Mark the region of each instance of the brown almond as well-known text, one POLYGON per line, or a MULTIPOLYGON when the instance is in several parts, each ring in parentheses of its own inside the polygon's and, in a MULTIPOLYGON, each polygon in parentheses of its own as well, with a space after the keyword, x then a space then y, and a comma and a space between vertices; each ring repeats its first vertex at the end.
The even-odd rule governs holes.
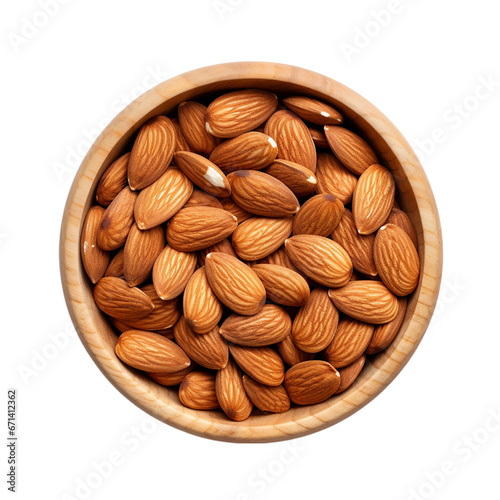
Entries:
POLYGON ((179 399, 186 407, 197 410, 213 410, 219 408, 219 404, 217 398, 215 390, 215 374, 197 370, 190 373, 186 376, 180 385, 179 390, 179 399))
POLYGON ((324 401, 334 394, 340 385, 340 377, 338 371, 331 365, 325 361, 315 360, 301 362, 295 365, 288 370, 285 375, 284 386, 292 402, 299 405, 310 405, 319 403, 324 401))
POLYGON ((161 372, 153 373, 155 372, 147 372, 147 374, 150 378, 156 382, 161 385, 168 386, 175 386, 180 384, 189 373, 193 371, 197 367, 196 363, 192 362, 187 368, 176 372, 171 373, 161 372))
POLYGON ((366 360, 366 356, 362 355, 356 360, 347 366, 339 369, 339 372, 341 381, 340 385, 335 394, 339 394, 343 392, 349 388, 355 381, 357 379, 363 368, 366 360))
POLYGON ((318 128, 312 126, 308 126, 308 128, 315 146, 317 147, 315 148, 327 148, 329 147, 328 142, 325 135, 323 131, 318 129, 318 128))
POLYGON ((293 226, 293 235, 304 234, 312 234, 326 237, 329 236, 339 223, 344 211, 344 205, 340 200, 329 194, 319 194, 308 199, 301 207, 294 219, 293 226))
POLYGON ((97 243, 97 234, 105 213, 105 208, 96 205, 90 208, 86 216, 84 221, 80 240, 81 244, 81 255, 83 264, 86 272, 92 283, 97 283, 103 276, 107 270, 110 259, 110 253, 101 249, 97 243))
POLYGON ((256 264, 272 264, 285 267, 300 274, 297 268, 292 263, 286 253, 284 246, 282 246, 276 250, 276 251, 264 258, 257 261, 256 260, 256 264))
POLYGON ((357 181, 357 177, 349 170, 343 166, 339 160, 331 153, 319 153, 317 159, 317 167, 316 171, 317 185, 317 192, 321 194, 330 194, 339 199, 342 203, 347 204, 351 202, 352 197, 357 181))
POLYGON ((418 244, 416 232, 414 227, 410 219, 406 213, 398 208, 393 207, 387 219, 386 224, 394 224, 404 230, 414 244, 416 248, 418 248, 418 244))
POLYGON ((248 212, 238 205, 230 198, 220 198, 220 202, 224 210, 229 212, 236 217, 238 224, 243 222, 254 215, 248 212))
POLYGON ((292 96, 284 99, 283 102, 287 107, 305 121, 319 125, 340 125, 343 121, 342 115, 335 109, 331 106, 323 102, 316 99, 304 96, 292 96))
POLYGON ((285 362, 288 366, 293 366, 301 362, 311 360, 315 358, 315 353, 307 353, 299 349, 294 343, 292 339, 292 335, 290 334, 277 344, 278 350, 281 356, 285 362))
POLYGON ((208 157, 214 149, 218 146, 220 140, 207 132, 205 125, 205 117, 207 109, 203 104, 193 101, 185 101, 179 104, 178 111, 178 118, 181 131, 191 149, 191 151, 208 157))
POLYGON ((191 206, 206 206, 221 209, 223 209, 223 207, 219 200, 215 197, 199 189, 193 191, 191 196, 185 204, 184 208, 191 206))
POLYGON ((275 160, 266 170, 265 172, 279 180, 283 183, 298 197, 308 196, 316 191, 317 185, 317 180, 314 174, 309 169, 291 161, 283 160, 275 160))
POLYGON ((171 118, 171 121, 174 126, 176 135, 175 147, 174 148, 174 153, 180 151, 192 151, 192 150, 187 141, 181 129, 179 122, 177 118, 171 118))
POLYGON ((118 251, 111 260, 108 266, 104 275, 106 277, 115 277, 125 279, 124 274, 123 264, 124 254, 124 249, 122 246, 118 251))
POLYGON ((206 257, 209 253, 216 252, 221 252, 229 255, 236 258, 237 256, 230 242, 226 239, 225 239, 217 243, 199 251, 198 254, 198 263, 199 267, 205 266, 205 261, 206 257))
POLYGON ((130 153, 126 153, 113 162, 105 171, 102 175, 96 189, 96 202, 102 206, 106 207, 111 203, 121 190, 127 186, 128 163, 130 157, 130 153))
POLYGON ((174 150, 176 139, 175 128, 170 119, 164 116, 158 116, 151 119, 142 126, 133 145, 129 160, 128 169, 128 182, 132 190, 138 190, 148 186, 162 176, 170 164, 174 150))
POLYGON ((247 375, 243 375, 243 384, 246 392, 253 404, 263 412, 278 413, 286 412, 290 407, 290 400, 286 391, 282 385, 276 386, 268 386, 260 383, 247 375))

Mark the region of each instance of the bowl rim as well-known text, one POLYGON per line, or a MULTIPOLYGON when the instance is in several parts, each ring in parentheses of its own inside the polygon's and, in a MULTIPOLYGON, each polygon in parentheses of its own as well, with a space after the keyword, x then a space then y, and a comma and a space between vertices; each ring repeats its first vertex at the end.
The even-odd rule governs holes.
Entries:
POLYGON ((60 240, 60 265, 63 290, 70 316, 84 346, 100 370, 121 393, 150 415, 176 428, 200 436, 218 440, 236 442, 272 442, 304 436, 335 424, 359 410, 385 389, 399 373, 414 353, 428 326, 438 297, 442 267, 442 237, 438 212, 432 191, 422 166, 410 146, 396 127, 371 103, 349 88, 330 78, 306 69, 279 63, 263 62, 234 62, 208 66, 190 71, 162 82, 132 102, 113 119, 94 142, 76 174, 67 199, 62 222, 60 240), (196 411, 183 407, 175 396, 137 371, 127 367, 118 360, 110 346, 116 342, 116 336, 93 302, 88 300, 88 285, 82 279, 83 268, 80 256, 80 233, 92 189, 102 165, 132 127, 149 119, 164 102, 205 86, 216 85, 223 91, 225 84, 236 81, 272 80, 296 85, 331 98, 340 98, 342 103, 360 116, 382 138, 401 164, 415 197, 422 223, 422 231, 419 235, 419 251, 421 259, 421 278, 416 293, 418 298, 410 319, 406 317, 404 333, 393 347, 388 349, 366 368, 370 374, 367 379, 350 387, 341 398, 334 398, 315 406, 296 408, 283 414, 253 416, 243 422, 234 422, 220 416, 217 412, 196 411))

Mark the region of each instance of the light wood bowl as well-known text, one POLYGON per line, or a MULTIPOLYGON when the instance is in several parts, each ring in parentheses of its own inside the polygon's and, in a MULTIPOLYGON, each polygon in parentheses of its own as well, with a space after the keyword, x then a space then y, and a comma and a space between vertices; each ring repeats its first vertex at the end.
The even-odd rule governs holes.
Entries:
POLYGON ((60 241, 60 255, 62 282, 69 312, 82 342, 95 363, 112 384, 133 403, 154 417, 172 426, 197 435, 218 440, 238 442, 269 442, 299 437, 328 427, 351 415, 372 400, 394 379, 411 357, 425 333, 433 312, 439 291, 442 266, 442 239, 439 218, 433 194, 421 165, 407 142, 393 124, 375 107, 352 90, 325 76, 300 68, 281 64, 254 62, 241 62, 205 67, 176 77, 158 85, 134 101, 114 119, 93 144, 76 175, 65 208, 60 241), (294 408, 283 414, 253 415, 244 422, 232 422, 220 411, 197 411, 186 408, 179 401, 176 390, 158 385, 140 372, 123 364, 114 353, 117 337, 107 320, 93 302, 91 282, 87 279, 80 257, 80 235, 85 214, 94 201, 96 185, 102 173, 111 163, 130 147, 138 129, 154 115, 171 113, 181 101, 240 88, 262 88, 282 94, 305 94, 330 103, 342 113, 348 125, 366 138, 376 151, 381 163, 392 171, 396 180, 401 208, 407 212, 416 229, 421 266, 421 275, 418 287, 410 297, 403 325, 391 346, 377 356, 370 356, 359 378, 346 392, 314 406, 294 408))

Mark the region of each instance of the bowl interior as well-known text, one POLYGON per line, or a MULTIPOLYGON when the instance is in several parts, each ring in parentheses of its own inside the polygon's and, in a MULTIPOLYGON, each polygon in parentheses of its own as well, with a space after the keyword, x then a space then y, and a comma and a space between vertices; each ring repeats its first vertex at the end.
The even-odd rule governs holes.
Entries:
POLYGON ((237 63, 198 70, 165 82, 143 95, 116 117, 95 143, 80 168, 68 199, 61 235, 61 265, 66 298, 73 321, 87 350, 104 374, 126 397, 159 420, 197 435, 229 441, 272 441, 301 436, 332 425, 358 410, 384 389, 408 361, 422 337, 432 314, 439 287, 441 267, 441 237, 437 212, 432 194, 423 170, 413 152, 396 128, 372 105, 352 91, 332 80, 312 72, 287 66, 257 63, 237 63), (86 278, 79 256, 79 239, 85 213, 94 202, 97 183, 104 170, 118 157, 129 150, 140 127, 153 116, 173 113, 180 102, 191 99, 209 102, 214 97, 226 91, 243 88, 257 88, 271 90, 281 97, 298 94, 315 97, 331 104, 344 115, 346 126, 364 137, 375 150, 382 164, 391 170, 396 180, 399 205, 409 216, 416 230, 422 271, 418 288, 409 298, 405 320, 395 340, 386 350, 369 358, 356 382, 345 392, 313 407, 296 407, 283 414, 256 414, 240 423, 230 421, 219 411, 197 411, 186 408, 179 402, 176 390, 158 385, 144 375, 120 362, 113 352, 117 337, 107 320, 93 302, 91 282, 86 278))

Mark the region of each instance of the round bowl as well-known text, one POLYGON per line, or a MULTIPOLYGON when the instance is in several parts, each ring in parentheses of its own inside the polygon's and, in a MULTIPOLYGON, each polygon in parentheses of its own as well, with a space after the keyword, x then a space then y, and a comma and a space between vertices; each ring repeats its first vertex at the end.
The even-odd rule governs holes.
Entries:
POLYGON ((67 200, 61 229, 60 254, 62 281, 69 312, 82 342, 95 363, 112 384, 127 398, 150 415, 174 427, 203 437, 234 442, 268 442, 295 438, 321 430, 338 422, 356 412, 384 390, 409 360, 424 335, 432 315, 439 291, 442 265, 442 238, 438 213, 431 188, 421 165, 408 143, 394 125, 374 106, 349 88, 327 77, 301 68, 276 63, 243 62, 217 65, 194 70, 161 83, 134 101, 113 120, 95 141, 77 173, 67 200), (302 94, 317 98, 331 104, 342 113, 349 127, 367 139, 376 152, 382 164, 391 170, 396 180, 401 208, 407 212, 417 232, 421 271, 419 286, 409 298, 405 319, 395 340, 385 351, 370 357, 357 380, 347 391, 320 404, 306 407, 296 407, 283 414, 253 415, 244 422, 232 422, 220 411, 197 411, 186 408, 179 401, 176 390, 159 385, 138 371, 123 364, 115 354, 116 335, 106 318, 93 301, 91 284, 86 276, 80 257, 80 236, 85 215, 94 200, 96 186, 103 171, 131 145, 138 129, 154 115, 171 113, 180 102, 240 88, 260 88, 274 91, 279 95, 302 94))

